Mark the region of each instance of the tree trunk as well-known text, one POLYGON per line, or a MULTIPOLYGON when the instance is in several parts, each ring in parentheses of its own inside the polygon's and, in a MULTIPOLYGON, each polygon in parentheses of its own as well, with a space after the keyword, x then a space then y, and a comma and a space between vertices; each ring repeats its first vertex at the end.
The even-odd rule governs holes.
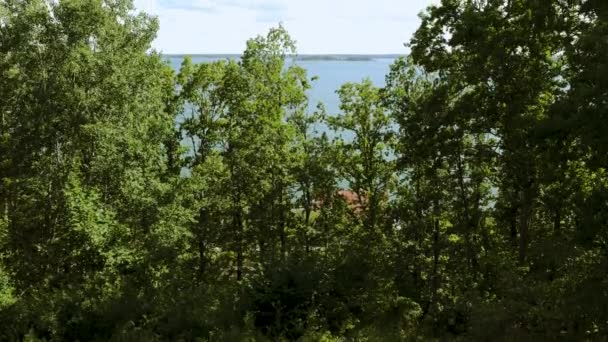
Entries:
POLYGON ((561 208, 559 207, 555 209, 554 218, 554 235, 556 236, 560 234, 561 230, 561 208))
POLYGON ((197 238, 197 243, 199 262, 198 273, 199 279, 201 279, 206 269, 206 252, 205 233, 205 229, 208 224, 208 219, 209 219, 207 210, 201 208, 199 211, 199 216, 197 238))
POLYGON ((235 216, 236 239, 237 239, 236 243, 237 261, 237 280, 242 280, 243 274, 243 224, 240 210, 238 210, 235 216))
POLYGON ((437 218, 434 223, 433 242, 433 259, 432 280, 432 284, 431 301, 433 305, 435 303, 439 284, 438 271, 438 265, 440 253, 439 238, 439 221, 437 218))
POLYGON ((280 211, 279 216, 279 227, 280 249, 280 261, 284 264, 286 256, 286 232, 285 234, 286 222, 285 211, 287 208, 283 204, 283 194, 281 189, 281 195, 280 197, 281 205, 278 206, 280 211))
POLYGON ((519 236, 519 263, 523 265, 527 259, 527 252, 529 241, 529 229, 531 221, 533 214, 533 206, 534 194, 533 182, 531 179, 526 186, 523 192, 523 200, 521 213, 520 217, 519 236))
POLYGON ((439 237, 439 221, 437 218, 433 223, 433 243, 432 247, 433 253, 433 264, 430 277, 430 297, 423 311, 422 317, 426 316, 431 310, 435 304, 437 299, 437 294, 439 285, 438 270, 439 258, 440 254, 439 237))
POLYGON ((466 247, 466 250, 470 272, 474 274, 476 272, 475 267, 477 262, 472 244, 471 231, 475 229, 475 224, 472 219, 469 209, 469 199, 465 189, 464 178, 464 168, 462 164, 460 145, 457 151, 457 161, 459 189, 461 200, 461 204, 463 208, 461 218, 461 225, 464 231, 466 247))
POLYGON ((305 229, 303 234, 304 238, 305 250, 306 255, 309 255, 310 251, 310 246, 308 234, 308 230, 310 218, 311 211, 310 207, 306 207, 308 208, 305 208, 305 229))
POLYGON ((509 236, 511 244, 514 248, 518 245, 518 241, 517 222, 517 218, 518 210, 516 206, 513 206, 509 211, 509 218, 510 236, 509 236))

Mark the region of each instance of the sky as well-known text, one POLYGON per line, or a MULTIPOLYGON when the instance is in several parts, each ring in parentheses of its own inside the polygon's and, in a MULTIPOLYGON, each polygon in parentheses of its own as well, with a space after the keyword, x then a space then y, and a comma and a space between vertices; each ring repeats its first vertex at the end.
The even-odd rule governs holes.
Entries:
POLYGON ((403 44, 407 42, 419 24, 418 14, 428 6, 440 0, 135 0, 135 5, 138 10, 158 16, 160 23, 160 30, 153 44, 154 48, 166 54, 220 54, 224 53, 237 54, 244 50, 247 39, 266 33, 268 29, 282 23, 296 42, 299 54, 399 54, 406 53, 407 49, 403 44))

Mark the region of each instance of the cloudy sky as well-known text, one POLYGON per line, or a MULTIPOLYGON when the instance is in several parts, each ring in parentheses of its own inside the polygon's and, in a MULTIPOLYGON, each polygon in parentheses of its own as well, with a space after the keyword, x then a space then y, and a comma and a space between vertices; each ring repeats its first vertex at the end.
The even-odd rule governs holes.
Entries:
POLYGON ((138 9, 158 16, 160 20, 160 31, 154 44, 155 48, 165 53, 239 53, 243 51, 247 39, 259 34, 264 34, 269 28, 282 22, 298 44, 298 52, 302 54, 314 54, 337 53, 365 54, 403 53, 407 50, 403 45, 410 37, 419 23, 418 13, 432 3, 438 3, 440 0, 134 0, 138 9))

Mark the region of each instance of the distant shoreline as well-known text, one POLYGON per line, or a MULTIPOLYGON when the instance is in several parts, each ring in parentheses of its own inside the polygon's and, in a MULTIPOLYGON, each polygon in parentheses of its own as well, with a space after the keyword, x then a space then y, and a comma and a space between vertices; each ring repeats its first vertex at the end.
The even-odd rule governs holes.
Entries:
MULTIPOLYGON (((299 61, 371 61, 377 59, 394 59, 405 56, 405 54, 367 54, 363 55, 359 54, 329 54, 325 55, 311 54, 301 54, 297 55, 289 55, 289 57, 294 57, 299 61)), ((194 58, 236 59, 241 57, 241 54, 162 54, 162 56, 173 58, 183 58, 187 56, 194 58)))

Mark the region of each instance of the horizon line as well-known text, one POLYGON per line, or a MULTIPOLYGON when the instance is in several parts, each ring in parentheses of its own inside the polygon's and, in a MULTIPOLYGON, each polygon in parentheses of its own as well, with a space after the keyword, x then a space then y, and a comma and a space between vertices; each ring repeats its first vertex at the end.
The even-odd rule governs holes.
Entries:
MULTIPOLYGON (((364 56, 368 57, 381 56, 407 56, 407 53, 364 53, 366 54, 358 53, 297 53, 293 54, 285 54, 288 56, 336 56, 340 57, 357 56, 364 56)), ((161 52, 160 54, 166 56, 242 56, 244 53, 165 53, 161 52)))

